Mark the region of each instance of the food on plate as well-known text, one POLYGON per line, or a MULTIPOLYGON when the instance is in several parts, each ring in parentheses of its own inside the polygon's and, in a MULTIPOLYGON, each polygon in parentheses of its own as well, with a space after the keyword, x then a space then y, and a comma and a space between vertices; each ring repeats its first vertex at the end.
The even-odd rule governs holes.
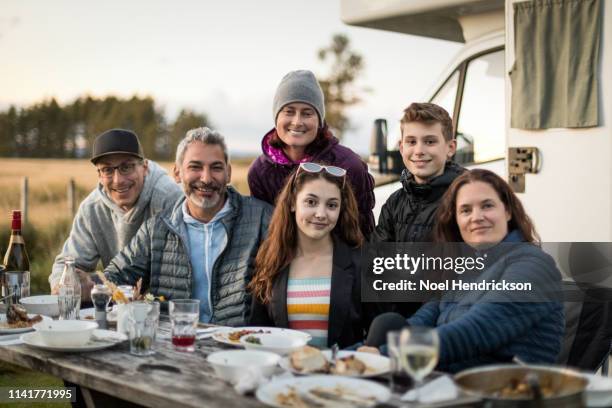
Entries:
POLYGON ((246 343, 247 342, 260 345, 262 344, 260 339, 254 336, 250 336, 245 339, 246 343))
POLYGON ((337 359, 335 366, 330 367, 330 374, 347 375, 360 375, 364 373, 367 368, 365 364, 360 360, 353 355, 337 359))
POLYGON ((236 331, 228 333, 228 338, 230 341, 238 343, 241 337, 245 336, 246 335, 260 333, 270 333, 270 331, 258 330, 253 330, 246 329, 242 330, 236 331))
POLYGON ((318 373, 342 375, 346 375, 351 376, 364 374, 368 369, 367 365, 357 357, 353 355, 338 358, 334 364, 330 363, 324 355, 319 349, 309 346, 304 347, 291 353, 289 359, 291 366, 297 371, 303 373, 318 373))
POLYGON ((304 346, 304 347, 291 353, 289 357, 291 365, 294 369, 303 373, 325 373, 329 372, 330 364, 320 350, 311 346, 304 346))
POLYGON ((357 393, 340 385, 333 387, 315 387, 301 393, 293 387, 288 387, 288 393, 280 393, 276 395, 275 399, 278 404, 285 407, 297 408, 310 407, 314 406, 319 407, 370 407, 376 404, 376 398, 373 396, 364 396, 357 393))
POLYGON ((311 395, 317 399, 322 403, 326 403, 333 402, 336 407, 338 403, 347 403, 351 406, 366 407, 371 406, 376 403, 376 398, 373 396, 362 396, 349 389, 340 385, 336 385, 334 388, 324 387, 316 387, 309 390, 307 394, 311 395))
POLYGON ((6 322, 0 323, 4 328, 23 328, 32 327, 32 325, 39 322, 43 320, 41 315, 37 315, 29 319, 26 309, 21 306, 15 304, 11 304, 8 308, 6 312, 6 322))
POLYGON ((308 403, 301 398, 294 387, 288 387, 288 393, 280 393, 276 395, 275 399, 278 404, 284 407, 299 408, 304 408, 309 407, 308 403))

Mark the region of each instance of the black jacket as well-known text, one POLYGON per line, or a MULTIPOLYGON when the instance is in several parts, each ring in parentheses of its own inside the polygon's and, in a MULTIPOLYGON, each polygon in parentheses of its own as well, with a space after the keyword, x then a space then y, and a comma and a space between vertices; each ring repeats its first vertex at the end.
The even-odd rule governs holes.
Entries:
MULTIPOLYGON (((350 346, 365 339, 365 330, 369 327, 372 317, 367 304, 361 305, 361 280, 359 264, 360 250, 349 248, 347 244, 338 239, 334 238, 333 260, 331 284, 328 332, 327 344, 330 348, 335 342, 342 348, 350 346)), ((285 267, 277 276, 273 284, 271 301, 264 305, 253 296, 250 324, 256 326, 264 326, 285 328, 289 327, 287 308, 287 290, 289 267, 285 267)))
POLYGON ((453 162, 447 162, 444 173, 426 184, 417 184, 412 174, 404 170, 401 177, 402 188, 393 193, 382 207, 378 223, 371 237, 371 242, 430 242, 435 219, 435 214, 441 198, 454 179, 466 169, 453 162))
MULTIPOLYGON (((393 193, 382 207, 378 224, 370 238, 370 242, 432 242, 431 232, 434 226, 436 212, 442 197, 455 178, 466 170, 454 162, 447 162, 444 173, 425 184, 417 184, 413 175, 406 170, 402 172, 401 178, 402 188, 393 193)), ((409 317, 419 309, 422 303, 418 302, 405 302, 401 303, 380 303, 378 311, 387 311, 399 313, 405 317, 409 317)))

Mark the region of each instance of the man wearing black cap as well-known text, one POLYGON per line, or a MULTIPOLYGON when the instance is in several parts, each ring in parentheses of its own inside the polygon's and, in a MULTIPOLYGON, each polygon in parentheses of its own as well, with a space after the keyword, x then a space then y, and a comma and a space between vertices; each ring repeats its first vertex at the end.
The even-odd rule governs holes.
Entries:
MULTIPOLYGON (((157 164, 145 158, 137 135, 130 130, 112 129, 98 136, 94 141, 91 160, 97 169, 99 184, 81 204, 74 220, 71 232, 60 254, 56 257, 49 280, 53 293, 59 282, 63 269, 63 260, 65 256, 74 256, 76 268, 81 271, 94 271, 99 261, 106 267, 110 261, 131 239, 145 220, 167 208, 171 208, 182 195, 181 187, 169 177, 166 171, 157 164)), ((82 298, 88 298, 91 281, 86 279, 86 274, 80 273, 83 283, 82 298)))

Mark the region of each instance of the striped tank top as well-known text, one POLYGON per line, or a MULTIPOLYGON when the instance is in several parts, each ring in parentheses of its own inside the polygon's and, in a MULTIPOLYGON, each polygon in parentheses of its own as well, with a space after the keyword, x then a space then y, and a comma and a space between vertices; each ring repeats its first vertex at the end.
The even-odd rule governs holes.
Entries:
POLYGON ((302 331, 310 334, 312 338, 308 345, 319 348, 327 348, 328 322, 330 299, 331 277, 326 278, 289 278, 287 292, 287 307, 289 328, 302 331))

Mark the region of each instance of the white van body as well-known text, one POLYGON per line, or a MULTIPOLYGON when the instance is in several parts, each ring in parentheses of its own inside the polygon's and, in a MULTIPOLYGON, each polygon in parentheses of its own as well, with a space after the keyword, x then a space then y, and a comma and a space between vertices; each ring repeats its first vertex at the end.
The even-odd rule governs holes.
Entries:
MULTIPOLYGON (((490 168, 507 179, 508 173, 506 162, 508 147, 537 147, 542 155, 541 167, 538 173, 525 175, 525 193, 518 193, 544 242, 612 242, 612 92, 612 51, 612 7, 608 1, 602 2, 602 23, 599 79, 600 93, 600 127, 569 129, 524 130, 510 127, 511 97, 511 82, 508 73, 514 62, 513 3, 518 0, 378 0, 341 0, 341 19, 347 24, 456 41, 464 41, 465 44, 434 85, 431 92, 422 99, 436 102, 435 96, 461 64, 483 53, 504 49, 500 85, 500 114, 492 111, 497 105, 483 101, 478 102, 483 118, 494 120, 499 126, 499 130, 491 131, 490 137, 500 139, 494 150, 498 156, 476 163, 475 167, 490 168)), ((401 187, 397 182, 376 188, 376 217, 390 193, 401 187)), ((465 88, 459 106, 469 106, 468 94, 477 98, 479 94, 465 88)), ((455 118, 461 128, 463 107, 455 118)), ((489 92, 488 87, 481 87, 481 93, 489 92)))

